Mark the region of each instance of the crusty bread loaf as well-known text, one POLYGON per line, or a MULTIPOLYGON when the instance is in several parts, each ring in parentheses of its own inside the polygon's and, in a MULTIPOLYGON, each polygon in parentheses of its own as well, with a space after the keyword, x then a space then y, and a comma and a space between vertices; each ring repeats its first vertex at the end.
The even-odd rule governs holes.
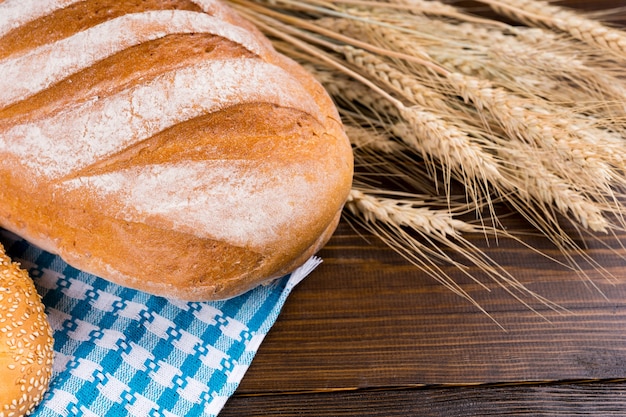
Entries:
POLYGON ((47 390, 52 372, 53 352, 53 341, 51 329, 46 317, 41 299, 26 271, 22 269, 5 254, 4 249, 0 244, 0 417, 24 416, 38 404, 47 390))
POLYGON ((298 65, 274 51, 268 39, 229 8, 215 0, 3 0, 0 9, 0 225, 61 257, 77 268, 130 287, 185 300, 226 299, 293 270, 322 247, 335 229, 352 180, 352 153, 333 104, 321 86, 298 65))

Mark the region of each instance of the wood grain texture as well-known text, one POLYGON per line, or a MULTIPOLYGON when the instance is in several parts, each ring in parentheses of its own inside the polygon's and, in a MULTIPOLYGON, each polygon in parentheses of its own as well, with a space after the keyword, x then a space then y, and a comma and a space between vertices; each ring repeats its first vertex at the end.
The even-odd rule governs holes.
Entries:
MULTIPOLYGON (((444 268, 492 317, 448 290, 375 238, 343 221, 320 255, 325 262, 293 292, 234 396, 228 402, 220 417, 239 416, 618 416, 626 415, 626 241, 626 233, 591 241, 585 253, 588 259, 576 258, 588 275, 582 276, 507 239, 487 245, 482 236, 465 236, 532 290, 567 310, 554 312, 531 297, 523 298, 528 307, 476 270, 469 271, 487 281, 488 291, 451 266, 444 268), (604 268, 603 274, 591 264, 604 268)), ((626 5, 620 1, 600 0, 596 2, 573 0, 558 3, 591 10, 626 5)), ((527 236, 526 242, 558 257, 549 243, 539 237, 527 236)), ((506 218, 507 227, 527 233, 528 227, 519 216, 506 218)), ((617 18, 612 21, 623 24, 626 19, 617 18)))
POLYGON ((443 388, 413 389, 393 389, 381 391, 366 391, 321 393, 233 398, 219 417, 250 416, 263 416, 300 417, 308 416, 325 417, 335 416, 390 417, 420 416, 425 417, 447 416, 486 417, 524 416, 528 417, 621 416, 626 415, 626 386, 621 382, 603 383, 497 387, 466 387, 453 389, 443 388))
MULTIPOLYGON (((604 296, 575 274, 548 262, 537 255, 501 245, 488 250, 495 259, 508 264, 513 273, 543 295, 568 309, 567 313, 560 314, 537 305, 534 312, 495 286, 490 293, 467 281, 464 286, 504 329, 495 324, 489 317, 424 274, 379 243, 358 243, 363 239, 343 223, 328 246, 320 253, 325 262, 290 297, 279 320, 263 345, 239 391, 244 394, 327 389, 353 389, 392 386, 416 386, 436 384, 464 384, 618 378, 626 376, 626 318, 626 270, 619 254, 609 255, 599 248, 596 259, 615 275, 613 283, 591 271, 589 278, 604 292, 604 296)), ((461 275, 450 266, 450 275, 461 275)))
MULTIPOLYGON (((227 404, 222 415, 400 416, 581 415, 626 415, 626 299, 626 251, 619 246, 626 241, 626 235, 592 244, 586 253, 613 275, 610 279, 590 268, 585 279, 565 268, 510 242, 501 241, 500 245, 487 247, 481 235, 469 237, 535 291, 566 308, 568 312, 560 314, 537 303, 535 313, 495 285, 489 293, 451 267, 447 269, 492 315, 493 320, 465 300, 455 295, 371 236, 366 239, 344 221, 321 254, 325 262, 293 292, 276 324, 267 337, 235 396, 227 404)), ((526 225, 515 217, 507 220, 510 227, 522 230, 526 225)), ((529 243, 549 247, 541 238, 530 238, 529 243)))

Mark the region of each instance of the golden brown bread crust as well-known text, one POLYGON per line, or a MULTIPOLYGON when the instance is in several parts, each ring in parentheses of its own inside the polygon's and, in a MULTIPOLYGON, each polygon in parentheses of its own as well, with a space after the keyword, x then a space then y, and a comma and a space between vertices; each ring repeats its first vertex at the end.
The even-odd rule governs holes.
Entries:
POLYGON ((45 0, 51 5, 59 3, 57 10, 40 12, 43 18, 21 17, 23 24, 0 23, 0 72, 16 75, 0 87, 0 225, 61 256, 73 266, 121 284, 156 294, 191 300, 210 300, 233 296, 291 271, 323 246, 336 227, 352 178, 352 153, 333 104, 321 86, 297 64, 276 53, 258 31, 222 4, 212 0, 179 1, 45 0), (64 57, 87 51, 94 56, 68 65, 64 57), (97 31, 111 35, 106 49, 97 31), (73 30, 65 23, 73 18, 82 17, 73 30), (24 82, 24 68, 33 71, 24 82), (18 35, 29 32, 28 40, 18 35))
POLYGON ((27 273, 9 259, 0 244, 0 416, 22 416, 33 410, 40 401, 47 390, 52 372, 53 350, 52 332, 47 320, 41 299, 27 273))

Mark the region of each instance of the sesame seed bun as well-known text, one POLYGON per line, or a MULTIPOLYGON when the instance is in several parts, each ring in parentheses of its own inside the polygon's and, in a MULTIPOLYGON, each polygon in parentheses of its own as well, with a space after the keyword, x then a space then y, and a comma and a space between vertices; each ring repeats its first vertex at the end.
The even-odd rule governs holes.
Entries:
POLYGON ((53 353, 53 341, 51 328, 47 320, 41 298, 28 274, 6 255, 4 249, 0 244, 0 416, 22 416, 30 412, 41 400, 48 387, 52 371, 53 353))

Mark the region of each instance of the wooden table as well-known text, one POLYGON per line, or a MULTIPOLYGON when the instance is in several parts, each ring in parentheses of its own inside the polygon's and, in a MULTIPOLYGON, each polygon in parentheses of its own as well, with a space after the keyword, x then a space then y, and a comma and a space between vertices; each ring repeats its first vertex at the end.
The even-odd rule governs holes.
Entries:
MULTIPOLYGON (((226 405, 221 416, 484 416, 526 415, 531 416, 626 416, 626 249, 626 234, 592 243, 586 253, 613 277, 607 277, 586 263, 586 278, 506 240, 487 248, 481 236, 469 237, 531 289, 568 310, 556 312, 534 302, 535 312, 494 285, 489 293, 452 267, 445 269, 491 314, 491 318, 420 271, 376 239, 343 221, 331 241, 320 253, 325 262, 293 292, 233 398, 226 405)), ((597 7, 624 5, 624 1, 570 1, 571 5, 597 7)), ((519 217, 508 218, 509 226, 521 230, 526 226, 519 217)), ((550 245, 538 238, 529 238, 527 242, 546 249, 550 245)))

